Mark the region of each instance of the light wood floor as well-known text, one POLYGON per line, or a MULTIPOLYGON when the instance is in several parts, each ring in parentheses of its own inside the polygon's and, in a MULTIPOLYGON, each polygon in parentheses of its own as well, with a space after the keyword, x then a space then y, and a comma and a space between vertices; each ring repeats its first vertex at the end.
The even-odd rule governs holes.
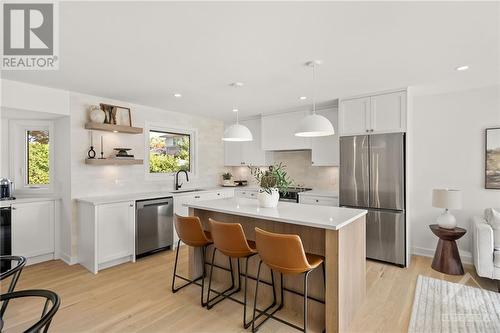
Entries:
MULTIPOLYGON (((53 290, 61 296, 62 304, 51 326, 50 332, 245 332, 241 327, 242 306, 228 300, 221 303, 209 311, 199 305, 199 287, 191 286, 175 294, 171 294, 170 287, 175 252, 168 251, 145 258, 134 264, 128 263, 102 271, 95 276, 79 265, 69 266, 60 261, 52 261, 24 268, 16 290, 40 288, 53 290)), ((422 275, 458 282, 463 278, 444 275, 430 269, 431 258, 414 257, 411 266, 404 269, 367 260, 367 297, 350 328, 349 332, 406 332, 410 316, 417 276, 422 275)), ((39 302, 22 300, 10 303, 5 318, 4 333, 19 332, 28 327, 39 314, 43 305, 39 302)), ((291 328, 273 321, 268 321, 259 332, 293 332, 291 328)), ((466 267, 467 272, 485 289, 496 290, 494 281, 478 278, 472 267, 466 267)), ((187 265, 187 248, 181 250, 181 269, 185 272, 187 265)), ((2 293, 6 290, 9 280, 1 285, 2 293)), ((476 286, 471 278, 466 284, 476 286)))

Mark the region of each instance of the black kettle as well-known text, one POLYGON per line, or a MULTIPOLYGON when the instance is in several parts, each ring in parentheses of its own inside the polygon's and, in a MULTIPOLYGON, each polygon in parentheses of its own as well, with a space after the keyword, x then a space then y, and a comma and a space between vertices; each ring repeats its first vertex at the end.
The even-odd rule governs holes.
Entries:
POLYGON ((14 183, 10 180, 6 178, 1 178, 0 181, 0 200, 6 200, 13 199, 14 183))

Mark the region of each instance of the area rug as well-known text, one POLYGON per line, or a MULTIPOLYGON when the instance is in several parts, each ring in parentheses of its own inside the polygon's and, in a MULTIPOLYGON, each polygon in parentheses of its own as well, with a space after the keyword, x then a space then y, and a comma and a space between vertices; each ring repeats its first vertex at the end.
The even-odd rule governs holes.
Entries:
MULTIPOLYGON (((414 298, 411 318, 408 333, 469 332, 479 333, 486 332, 500 332, 500 293, 484 290, 479 287, 471 287, 463 284, 444 281, 419 275, 414 298)), ((472 278, 469 274, 462 279, 463 283, 472 278)))

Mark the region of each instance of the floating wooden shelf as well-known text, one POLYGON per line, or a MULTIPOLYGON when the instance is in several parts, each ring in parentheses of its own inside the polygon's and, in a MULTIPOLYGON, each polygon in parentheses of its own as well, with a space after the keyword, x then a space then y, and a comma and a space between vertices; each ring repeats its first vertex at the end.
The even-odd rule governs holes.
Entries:
POLYGON ((93 159, 85 159, 85 164, 94 165, 136 165, 143 164, 143 159, 118 159, 114 158, 100 159, 97 158, 93 159))
POLYGON ((127 126, 101 123, 96 123, 90 122, 85 124, 85 129, 94 130, 106 131, 124 133, 135 134, 139 134, 143 133, 143 128, 127 126))

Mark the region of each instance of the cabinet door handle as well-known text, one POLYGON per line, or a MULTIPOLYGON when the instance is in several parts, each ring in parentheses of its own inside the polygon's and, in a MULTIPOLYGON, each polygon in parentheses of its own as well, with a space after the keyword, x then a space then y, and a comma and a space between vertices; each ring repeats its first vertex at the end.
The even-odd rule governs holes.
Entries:
POLYGON ((315 200, 318 204, 319 200, 318 199, 315 200))
POLYGON ((216 194, 219 196, 222 194, 218 193, 216 194))
POLYGON ((367 130, 366 128, 366 132, 369 132, 368 128, 367 130))
POLYGON ((134 205, 132 204, 128 205, 131 207, 134 207, 134 205))
POLYGON ((17 208, 13 207, 11 207, 11 210, 17 210, 17 208))
POLYGON ((196 196, 193 198, 198 199, 200 198, 200 196, 196 196))

